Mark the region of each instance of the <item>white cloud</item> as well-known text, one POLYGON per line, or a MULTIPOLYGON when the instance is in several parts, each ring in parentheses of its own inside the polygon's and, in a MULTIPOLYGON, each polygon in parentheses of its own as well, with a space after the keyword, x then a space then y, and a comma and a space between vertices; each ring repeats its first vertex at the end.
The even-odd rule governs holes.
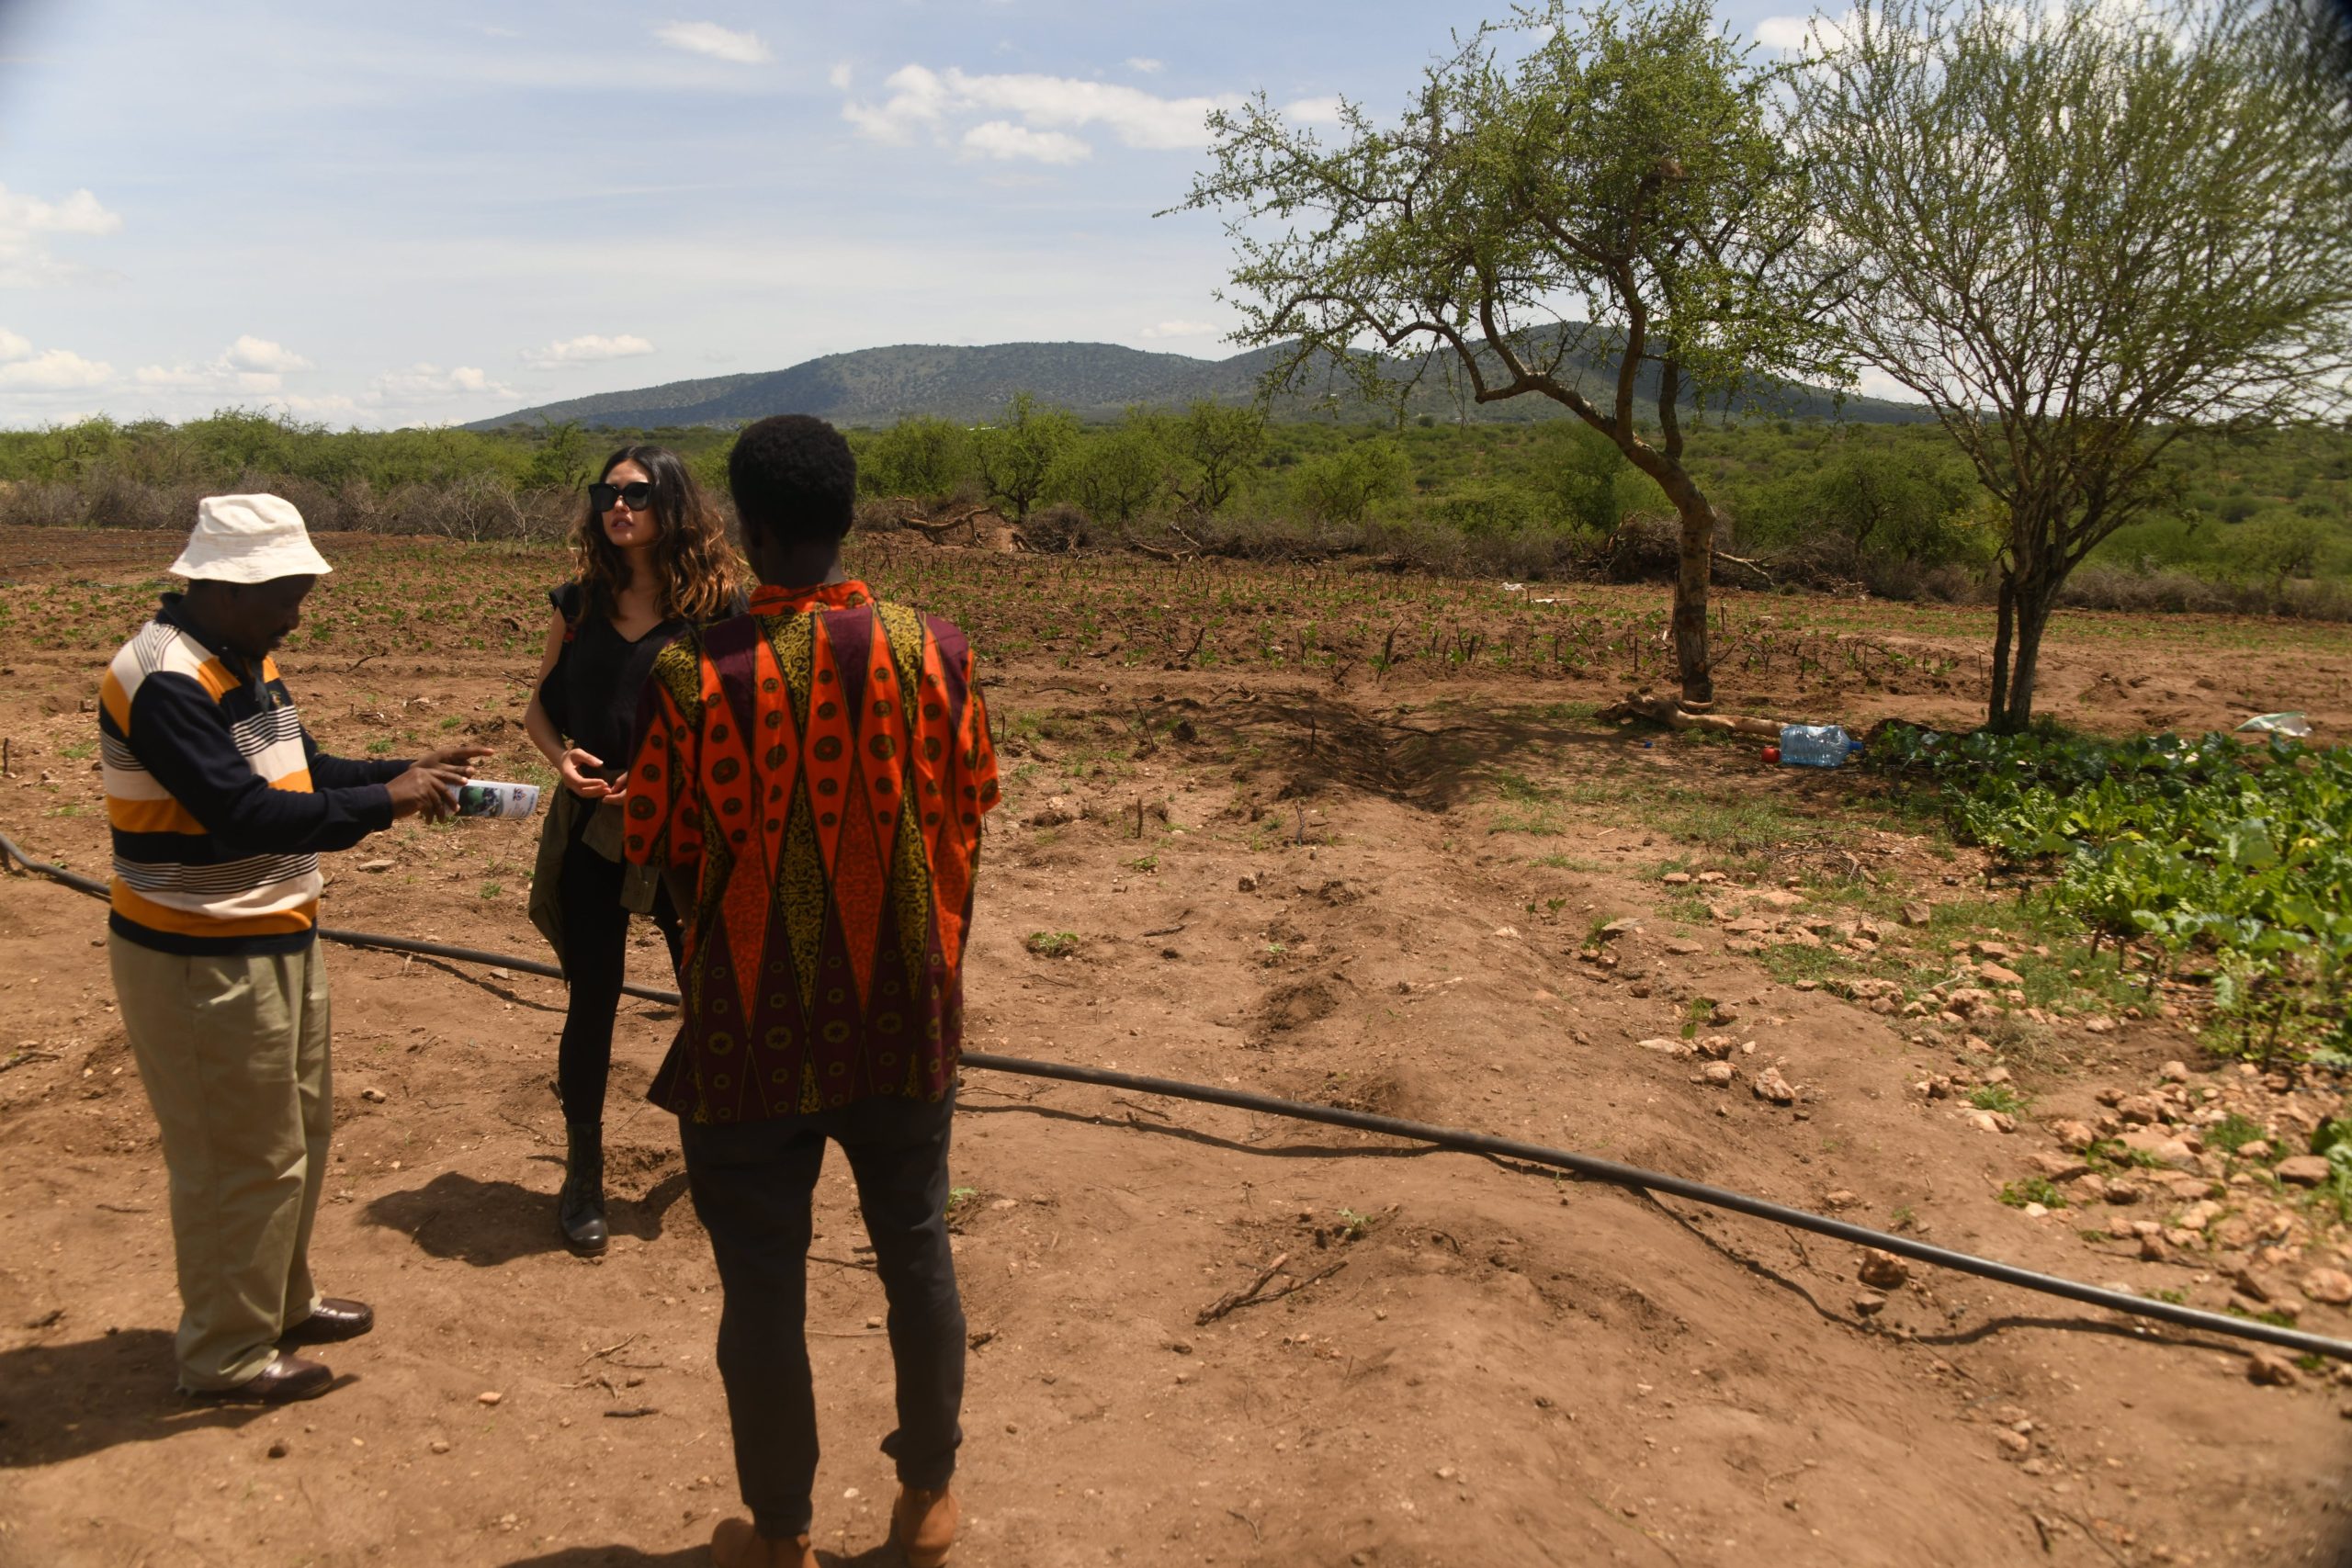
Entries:
POLYGON ((866 137, 904 145, 918 129, 941 127, 951 115, 1011 115, 1014 119, 993 118, 969 129, 961 145, 999 157, 1040 157, 1067 164, 1085 155, 1072 131, 1101 125, 1128 147, 1151 150, 1190 150, 1207 145, 1206 117, 1215 108, 1238 107, 1236 96, 1167 98, 1123 85, 1030 73, 973 74, 953 67, 942 73, 910 63, 885 79, 889 96, 879 106, 852 100, 844 104, 843 116, 866 137), (1039 134, 1023 137, 1007 134, 1017 130, 1039 134))
POLYGON ((91 275, 88 267, 59 258, 38 236, 107 237, 118 232, 124 222, 119 215, 105 208, 89 189, 79 189, 56 203, 10 190, 0 184, 0 288, 40 288, 66 284, 91 275))
POLYGON ((1219 329, 1215 324, 1181 320, 1171 320, 1141 329, 1137 335, 1148 340, 1160 339, 1209 337, 1218 335, 1219 329))
POLYGON ((281 390, 283 376, 273 372, 239 371, 220 360, 205 365, 142 366, 134 372, 134 379, 141 388, 230 394, 270 394, 281 390))
POLYGON ((311 362, 277 343, 243 333, 213 360, 195 365, 149 365, 133 371, 133 379, 142 389, 177 390, 234 396, 274 394, 282 389, 284 374, 311 368, 311 362))
POLYGON ((1338 96, 1323 96, 1299 99, 1284 106, 1282 111, 1285 118, 1304 123, 1338 125, 1341 118, 1342 100, 1338 96))
POLYGON ((653 29, 656 39, 673 48, 739 64, 759 64, 770 62, 774 57, 769 46, 755 32, 732 30, 711 22, 673 22, 653 29))
POLYGON ((997 160, 1032 159, 1047 164, 1068 164, 1082 162, 1091 156, 1091 149, 1078 138, 1057 131, 1038 131, 1003 120, 991 120, 973 127, 965 133, 960 143, 967 151, 997 160))
POLYGON ((48 232, 90 236, 112 235, 122 228, 122 217, 104 208, 91 191, 80 188, 57 204, 9 191, 6 186, 0 186, 0 226, 23 231, 48 232))
POLYGON ((51 349, 38 355, 20 353, 0 367, 0 392, 45 392, 93 389, 110 382, 115 375, 110 364, 92 361, 66 349, 51 349))
POLYGON ((560 366, 594 363, 652 354, 655 346, 642 336, 626 333, 609 336, 591 333, 550 344, 545 348, 525 350, 520 358, 533 368, 548 368, 560 366))
POLYGON ((835 91, 846 91, 852 83, 854 73, 852 65, 846 62, 834 63, 828 71, 828 82, 835 91))
POLYGON ((1129 69, 1144 74, 1156 74, 1163 69, 1163 62, 1156 59, 1146 57, 1130 57, 1125 62, 1129 69))
POLYGON ((368 400, 375 403, 396 402, 412 403, 462 396, 494 393, 503 397, 517 397, 513 389, 491 379, 481 368, 460 366, 446 371, 430 362, 423 362, 379 376, 372 384, 368 400))
POLYGON ((242 371, 281 373, 311 368, 311 362, 286 349, 281 344, 242 333, 227 350, 224 357, 228 364, 242 371))
POLYGON ((29 340, 5 328, 0 328, 0 365, 28 357, 31 352, 31 345, 29 340))
POLYGON ((1825 47, 1833 49, 1841 46, 1845 34, 1836 20, 1815 15, 1812 16, 1776 16, 1764 18, 1755 28, 1755 41, 1768 49, 1794 52, 1805 51, 1815 38, 1825 47))
POLYGON ((876 140, 900 145, 910 141, 916 123, 935 124, 942 117, 949 96, 939 75, 922 66, 910 64, 892 73, 883 84, 892 96, 878 108, 855 102, 845 102, 842 114, 865 135, 876 140))

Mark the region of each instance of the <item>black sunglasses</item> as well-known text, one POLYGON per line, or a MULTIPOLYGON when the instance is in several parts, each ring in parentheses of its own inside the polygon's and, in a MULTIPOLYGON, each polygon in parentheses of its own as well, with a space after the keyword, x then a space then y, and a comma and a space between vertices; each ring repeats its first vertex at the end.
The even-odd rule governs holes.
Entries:
POLYGON ((649 510, 654 488, 650 482, 639 481, 621 486, 599 482, 589 485, 588 493, 593 510, 600 513, 611 510, 616 502, 626 505, 633 512, 642 513, 649 510))

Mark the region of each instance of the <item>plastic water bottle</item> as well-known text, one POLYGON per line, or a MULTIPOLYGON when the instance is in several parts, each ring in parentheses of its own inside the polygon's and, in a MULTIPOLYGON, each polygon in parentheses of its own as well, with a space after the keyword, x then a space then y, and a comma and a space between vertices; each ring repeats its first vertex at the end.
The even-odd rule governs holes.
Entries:
POLYGON ((1861 743, 1849 736, 1840 725, 1788 725, 1781 728, 1778 750, 1780 762, 1784 765, 1826 768, 1837 768, 1863 749, 1861 743))

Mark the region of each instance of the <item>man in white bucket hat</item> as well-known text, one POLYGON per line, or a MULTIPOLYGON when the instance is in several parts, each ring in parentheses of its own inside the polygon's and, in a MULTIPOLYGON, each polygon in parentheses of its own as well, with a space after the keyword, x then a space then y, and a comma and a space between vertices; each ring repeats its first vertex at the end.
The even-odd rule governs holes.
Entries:
POLYGON ((114 858, 109 959, 123 1021, 163 1137, 183 1314, 175 1345, 182 1389, 198 1397, 277 1403, 326 1393, 332 1371, 285 1348, 355 1337, 373 1326, 373 1312, 362 1303, 323 1297, 313 1285, 306 1257, 332 1130, 328 979, 316 941, 321 852, 345 849, 404 815, 446 816, 481 747, 452 748, 413 761, 345 760, 320 754, 301 723, 270 653, 300 624, 301 601, 329 565, 311 545, 298 509, 274 495, 204 499, 194 532, 170 571, 188 581, 116 654, 102 682, 98 713, 114 858))

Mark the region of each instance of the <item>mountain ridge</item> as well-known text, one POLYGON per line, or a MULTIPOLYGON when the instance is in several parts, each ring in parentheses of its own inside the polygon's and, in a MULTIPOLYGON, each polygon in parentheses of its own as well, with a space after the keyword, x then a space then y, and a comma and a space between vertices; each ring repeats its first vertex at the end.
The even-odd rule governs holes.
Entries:
MULTIPOLYGON (((1284 350, 1280 344, 1215 360, 1092 342, 1018 342, 980 345, 898 344, 821 355, 779 370, 697 378, 560 400, 468 423, 476 430, 574 421, 593 429, 739 424, 774 413, 809 413, 846 426, 876 426, 916 414, 984 423, 1021 390, 1092 420, 1114 418, 1130 404, 1171 405, 1200 400, 1238 403, 1255 398, 1261 378, 1284 350)), ((1757 412, 1785 417, 1840 417, 1859 423, 1908 423, 1930 417, 1925 406, 1834 392, 1801 383, 1775 381, 1749 399, 1757 412)), ((1408 413, 1501 423, 1569 415, 1548 399, 1524 397, 1496 403, 1463 406, 1437 378, 1407 393, 1408 413)), ((1614 368, 1589 356, 1577 356, 1577 382, 1597 393, 1613 386, 1614 368)), ((1294 393, 1274 401, 1274 418, 1306 418, 1326 407, 1318 398, 1294 393)), ((1342 416, 1370 417, 1370 410, 1343 397, 1338 408, 1342 416)), ((1641 382, 1645 400, 1656 393, 1656 368, 1645 366, 1641 382)))

